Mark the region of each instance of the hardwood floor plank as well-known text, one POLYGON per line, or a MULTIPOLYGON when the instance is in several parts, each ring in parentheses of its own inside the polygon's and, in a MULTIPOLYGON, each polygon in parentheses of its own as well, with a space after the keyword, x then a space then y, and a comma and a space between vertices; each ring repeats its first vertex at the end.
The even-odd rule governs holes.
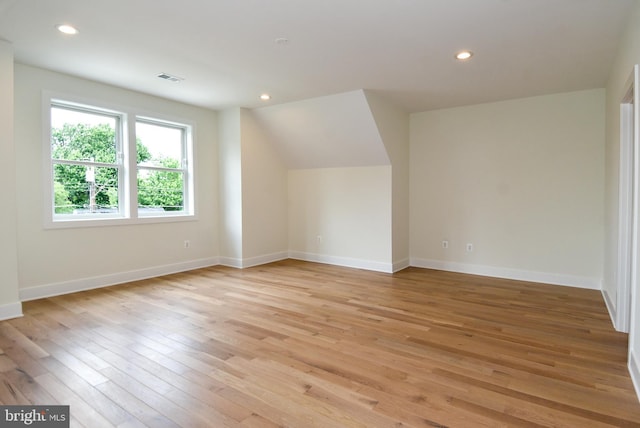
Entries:
POLYGON ((199 414, 176 404, 160 392, 156 391, 135 379, 131 377, 126 373, 114 368, 107 368, 102 371, 112 382, 130 393, 168 419, 174 422, 177 426, 188 427, 200 427, 204 428, 212 426, 234 426, 225 418, 216 418, 213 413, 206 418, 199 414))
MULTIPOLYGON (((251 415, 251 411, 243 407, 228 402, 213 391, 192 382, 188 382, 184 378, 164 372, 158 372, 154 370, 148 370, 148 365, 136 365, 137 360, 127 360, 108 350, 104 350, 101 355, 115 367, 130 377, 182 407, 191 411, 197 410, 201 415, 212 415, 219 419, 230 418, 238 422, 251 415), (224 414, 220 414, 216 408, 224 409, 224 414), (162 377, 160 373, 170 374, 162 377)), ((207 383, 210 389, 212 384, 207 383)))
MULTIPOLYGON (((27 337, 29 329, 20 330, 9 323, 0 323, 0 341, 3 347, 12 345, 22 350, 34 359, 50 356, 47 352, 37 345, 33 340, 36 336, 27 337)), ((14 320, 14 324, 19 322, 24 325, 24 321, 29 322, 29 321, 22 318, 17 321, 14 320)))
POLYGON ((137 425, 134 421, 138 421, 147 427, 170 428, 175 428, 180 426, 150 406, 141 399, 132 394, 131 392, 110 381, 108 381, 95 387, 103 394, 130 414, 134 419, 126 422, 122 425, 132 424, 137 425))
POLYGON ((34 380, 38 383, 54 397, 57 403, 39 403, 42 404, 56 404, 69 405, 73 410, 71 417, 84 426, 97 428, 106 427, 112 427, 112 424, 94 409, 93 405, 89 404, 74 391, 69 388, 65 385, 51 373, 47 373, 39 376, 34 380))
POLYGON ((87 380, 63 364, 54 357, 48 357, 43 359, 43 365, 52 373, 53 373, 58 381, 83 399, 86 403, 92 406, 95 411, 101 415, 113 425, 118 425, 125 422, 132 417, 120 407, 105 396, 95 387, 100 384, 92 384, 87 380))
MULTIPOLYGON (((10 400, 5 401, 3 398, 0 402, 4 404, 14 404, 18 405, 30 403, 46 403, 48 404, 56 402, 55 398, 39 385, 31 375, 21 368, 15 368, 17 369, 1 374, 10 384, 13 389, 19 392, 21 398, 14 402, 10 400)), ((17 397, 18 393, 14 396, 17 397)))
POLYGON ((19 387, 12 382, 4 373, 0 373, 0 402, 9 405, 16 405, 26 401, 28 399, 24 396, 19 387))
POLYGON ((627 335, 613 331, 601 292, 414 268, 388 274, 289 260, 241 270, 218 266, 101 289, 24 303, 23 318, 0 322, 0 402, 4 404, 71 404, 71 426, 136 428, 143 427, 496 427, 640 427, 640 406, 626 367, 627 335))

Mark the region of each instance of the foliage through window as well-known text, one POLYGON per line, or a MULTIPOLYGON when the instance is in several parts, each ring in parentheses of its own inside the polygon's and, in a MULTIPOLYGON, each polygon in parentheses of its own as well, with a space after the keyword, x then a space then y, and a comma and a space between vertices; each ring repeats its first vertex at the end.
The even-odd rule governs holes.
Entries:
POLYGON ((185 199, 184 193, 186 172, 185 141, 186 136, 184 128, 151 121, 139 120, 136 124, 136 134, 138 141, 144 142, 144 152, 138 151, 137 165, 138 205, 140 214, 151 211, 183 211, 185 199))
POLYGON ((127 114, 98 108, 52 100, 50 105, 51 121, 50 133, 51 197, 51 212, 53 221, 100 219, 116 219, 140 217, 166 217, 180 215, 191 215, 193 211, 190 194, 192 190, 191 175, 189 168, 190 130, 189 126, 147 117, 137 117, 132 121, 127 120, 127 114), (127 144, 126 136, 130 134, 127 123, 133 128, 136 144, 127 144), (129 171, 130 159, 135 159, 135 171, 129 171), (131 207, 129 201, 137 201, 137 206, 131 207))
POLYGON ((56 106, 51 109, 52 128, 51 133, 51 154, 53 166, 54 200, 54 214, 103 213, 120 212, 119 195, 121 168, 117 160, 121 147, 121 142, 117 132, 120 121, 120 117, 99 113, 70 109, 56 106))

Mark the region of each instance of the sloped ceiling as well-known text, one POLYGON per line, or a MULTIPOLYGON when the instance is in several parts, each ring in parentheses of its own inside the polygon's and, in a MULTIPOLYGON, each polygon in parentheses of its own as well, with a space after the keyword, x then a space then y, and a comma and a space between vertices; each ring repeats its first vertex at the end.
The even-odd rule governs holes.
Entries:
POLYGON ((263 128, 285 161, 288 168, 293 169, 370 166, 389 165, 390 161, 367 101, 364 91, 359 90, 251 110, 257 121, 263 128))

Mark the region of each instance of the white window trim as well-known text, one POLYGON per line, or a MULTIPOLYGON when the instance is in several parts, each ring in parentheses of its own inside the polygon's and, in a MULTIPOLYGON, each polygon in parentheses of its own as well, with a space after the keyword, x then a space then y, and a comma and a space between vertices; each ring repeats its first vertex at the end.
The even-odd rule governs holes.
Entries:
MULTIPOLYGON (((94 113, 99 115, 110 116, 114 118, 116 122, 116 158, 114 164, 102 164, 98 162, 72 161, 54 161, 51 157, 51 127, 49 126, 48 140, 49 142, 48 148, 50 152, 46 155, 50 162, 49 178, 51 178, 53 171, 52 167, 54 163, 61 164, 59 163, 86 165, 92 164, 110 168, 116 168, 118 172, 118 198, 120 202, 123 198, 126 191, 126 183, 124 180, 124 173, 125 169, 122 160, 126 155, 127 140, 122 132, 125 117, 124 113, 111 109, 97 108, 94 106, 85 105, 75 102, 69 102, 57 99, 51 99, 49 104, 48 117, 50 119, 51 109, 54 105, 59 108, 65 108, 82 112, 94 113)), ((125 217, 125 208, 124 204, 119 203, 119 208, 117 213, 107 213, 77 214, 72 217, 68 217, 63 215, 56 215, 53 209, 54 193, 53 180, 47 188, 52 192, 51 197, 51 214, 53 222, 80 220, 107 219, 120 219, 125 217)))
MULTIPOLYGON (((139 169, 143 169, 161 171, 179 171, 183 173, 184 187, 183 202, 186 212, 188 208, 192 209, 194 200, 193 189, 194 185, 193 174, 193 125, 189 125, 183 122, 180 123, 172 120, 168 120, 160 118, 156 115, 153 117, 142 115, 136 115, 135 122, 151 124, 176 128, 183 131, 182 137, 183 139, 181 148, 183 165, 180 169, 166 168, 154 166, 140 166, 136 164, 136 174, 139 169)), ((138 215, 139 218, 171 217, 175 216, 180 217, 185 215, 184 212, 167 212, 159 216, 155 215, 151 213, 138 215)), ((137 211, 137 202, 135 205, 137 211)))
POLYGON ((115 105, 109 102, 45 90, 42 95, 43 157, 43 221, 45 229, 92 227, 191 221, 197 220, 197 206, 195 199, 196 181, 194 171, 195 155, 195 123, 189 120, 143 109, 115 105), (122 180, 119 187, 121 206, 118 214, 105 214, 77 215, 68 218, 54 215, 53 208, 54 193, 52 176, 51 143, 51 105, 57 103, 119 116, 121 125, 121 148, 124 154, 122 180), (137 166, 135 150, 136 133, 136 123, 138 119, 185 128, 185 147, 187 163, 185 170, 184 212, 166 212, 161 215, 148 214, 140 216, 138 212, 137 191, 137 166))

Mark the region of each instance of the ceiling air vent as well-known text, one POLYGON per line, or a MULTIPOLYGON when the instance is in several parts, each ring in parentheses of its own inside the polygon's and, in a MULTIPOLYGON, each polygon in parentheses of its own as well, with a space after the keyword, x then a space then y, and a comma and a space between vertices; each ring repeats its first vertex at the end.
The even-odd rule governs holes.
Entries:
POLYGON ((159 77, 159 78, 173 82, 179 82, 185 80, 184 78, 172 75, 165 73, 161 73, 156 76, 159 77))

